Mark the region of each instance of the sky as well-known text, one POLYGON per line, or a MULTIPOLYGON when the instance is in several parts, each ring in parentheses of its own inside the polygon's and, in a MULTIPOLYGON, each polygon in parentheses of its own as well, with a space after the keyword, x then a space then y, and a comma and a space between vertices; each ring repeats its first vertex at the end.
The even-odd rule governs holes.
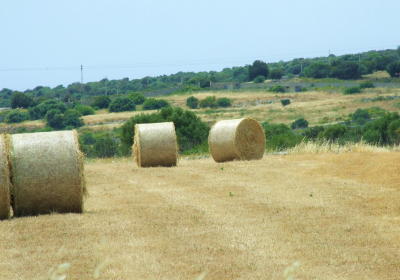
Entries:
POLYGON ((134 0, 0 0, 0 89, 5 88, 22 91, 40 86, 56 87, 61 84, 67 86, 72 83, 81 81, 81 64, 83 68, 83 83, 98 81, 106 77, 110 80, 123 78, 138 79, 148 76, 170 75, 179 72, 221 71, 225 67, 243 66, 257 60, 267 62, 288 61, 294 58, 326 56, 330 53, 336 55, 386 49, 395 49, 400 43, 399 20, 400 0, 338 0, 334 1, 318 0, 281 0, 277 1, 261 0, 201 0, 138 1, 134 0))

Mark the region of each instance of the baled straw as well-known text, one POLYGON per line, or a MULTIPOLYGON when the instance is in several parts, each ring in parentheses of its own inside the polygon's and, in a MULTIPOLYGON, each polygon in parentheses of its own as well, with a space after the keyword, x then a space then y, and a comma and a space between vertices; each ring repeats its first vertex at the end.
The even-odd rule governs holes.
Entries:
POLYGON ((174 124, 173 122, 166 122, 164 123, 138 124, 135 125, 135 132, 133 150, 136 162, 139 167, 150 167, 163 166, 168 167, 177 165, 178 157, 177 153, 178 149, 177 141, 174 124))
POLYGON ((261 125, 255 120, 250 118, 245 119, 225 120, 217 122, 211 129, 209 135, 209 147, 211 155, 216 162, 223 162, 235 160, 247 160, 262 159, 266 145, 266 140, 264 132, 261 125))
POLYGON ((7 153, 5 138, 2 133, 0 136, 0 153, 1 157, 0 162, 0 220, 7 219, 10 217, 11 204, 11 200, 10 187, 11 187, 10 180, 9 168, 8 164, 7 153))
POLYGON ((19 216, 45 214, 53 212, 64 213, 83 213, 83 208, 84 196, 87 192, 83 172, 83 155, 79 148, 78 136, 75 130, 73 131, 66 131, 20 134, 15 134, 10 137, 10 158, 12 177, 12 191, 14 199, 13 203, 14 207, 14 215, 19 216))

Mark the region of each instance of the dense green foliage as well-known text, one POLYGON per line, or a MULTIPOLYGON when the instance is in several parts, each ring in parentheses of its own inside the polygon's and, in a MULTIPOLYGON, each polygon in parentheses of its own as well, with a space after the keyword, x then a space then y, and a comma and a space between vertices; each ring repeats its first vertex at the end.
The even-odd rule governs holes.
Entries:
POLYGON ((202 100, 201 100, 199 104, 200 108, 205 108, 207 107, 214 108, 218 107, 217 100, 215 96, 209 96, 202 100))
POLYGON ((393 62, 388 65, 387 67, 387 71, 391 77, 400 77, 400 63, 398 60, 397 62, 393 62))
POLYGON ((303 129, 308 128, 308 123, 309 125, 308 121, 303 118, 300 118, 296 120, 291 124, 291 128, 294 129, 303 129))
POLYGON ((372 82, 368 81, 366 82, 364 82, 360 83, 360 89, 370 88, 374 88, 374 84, 373 86, 372 82))
POLYGON ((116 97, 112 101, 109 106, 109 112, 119 112, 130 111, 134 111, 136 110, 136 106, 134 102, 129 98, 116 97))
POLYGON ((143 104, 146 100, 146 97, 142 94, 139 92, 133 92, 129 94, 128 95, 127 97, 131 99, 134 103, 135 105, 139 105, 143 104))
POLYGON ((158 109, 170 107, 170 105, 167 100, 162 99, 148 98, 143 104, 142 108, 145 110, 158 110, 158 109))
POLYGON ((52 109, 47 112, 45 117, 46 121, 46 126, 48 126, 56 130, 61 130, 67 128, 76 128, 80 127, 84 125, 82 118, 81 120, 82 115, 77 111, 73 109, 66 110, 64 114, 58 109, 52 109))
POLYGON ((93 115, 95 114, 95 110, 92 107, 83 105, 79 105, 73 108, 84 116, 89 115, 93 115))
POLYGON ((221 99, 220 97, 217 101, 217 105, 220 107, 230 107, 232 102, 231 101, 229 98, 223 97, 221 99))
POLYGON ((192 149, 194 147, 201 144, 208 139, 208 135, 210 128, 208 124, 204 122, 192 112, 178 107, 167 107, 169 108, 164 108, 155 113, 138 115, 131 118, 122 126, 121 137, 120 136, 122 143, 129 147, 131 147, 133 143, 133 138, 135 131, 135 124, 145 123, 172 122, 174 123, 179 146, 181 152, 192 149))
MULTIPOLYGON (((284 73, 283 69, 277 68, 270 70, 268 76, 269 79, 281 79, 283 75, 284 77, 285 71, 284 73)), ((291 74, 290 72, 289 74, 291 74)))
POLYGON ((267 91, 272 92, 279 93, 283 93, 285 92, 285 88, 284 87, 280 85, 275 85, 277 86, 274 86, 267 91))
POLYGON ((283 106, 289 105, 291 103, 290 100, 291 99, 281 99, 280 101, 283 106))
POLYGON ((199 100, 196 98, 192 96, 188 97, 190 98, 187 98, 186 102, 186 106, 187 106, 193 109, 197 109, 197 108, 199 104, 199 100))
POLYGON ((272 124, 265 121, 262 125, 266 138, 266 146, 267 150, 272 151, 280 151, 289 148, 293 147, 301 142, 303 138, 301 135, 296 135, 287 125, 283 124, 272 124))
POLYGON ((111 102, 111 98, 109 96, 101 95, 102 96, 97 96, 94 100, 94 102, 90 105, 93 107, 98 107, 100 109, 104 109, 108 108, 111 102))
POLYGON ((260 75, 261 76, 256 76, 258 77, 254 78, 253 82, 256 83, 263 83, 266 79, 264 76, 260 75))
POLYGON ((345 95, 356 94, 356 93, 360 93, 361 91, 360 87, 348 87, 350 88, 346 88, 344 92, 345 95))
POLYGON ((29 112, 27 111, 21 110, 15 109, 17 110, 12 110, 6 115, 5 122, 8 123, 20 123, 26 120, 29 120, 30 118, 29 112))
POLYGON ((62 103, 54 100, 47 100, 42 102, 38 105, 34 107, 30 107, 29 110, 30 116, 32 120, 37 120, 45 118, 47 112, 53 109, 56 109, 63 113, 67 110, 66 106, 62 103))
POLYGON ((259 76, 268 77, 269 71, 268 65, 264 62, 259 60, 257 60, 253 62, 253 64, 248 66, 248 79, 251 81, 255 79, 255 78, 259 76))
POLYGON ((30 107, 32 102, 33 102, 33 98, 21 92, 13 92, 10 99, 11 107, 12 109, 21 108, 26 108, 30 107))

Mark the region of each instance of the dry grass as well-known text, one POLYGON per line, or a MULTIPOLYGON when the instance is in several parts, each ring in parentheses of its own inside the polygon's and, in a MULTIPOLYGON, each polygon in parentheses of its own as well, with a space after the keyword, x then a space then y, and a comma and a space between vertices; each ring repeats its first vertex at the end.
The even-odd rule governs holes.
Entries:
POLYGON ((377 71, 371 74, 363 75, 364 78, 390 78, 390 76, 387 71, 377 71))
POLYGON ((50 268, 54 268, 63 263, 69 263, 68 279, 92 279, 96 271, 102 279, 194 279, 203 272, 208 272, 204 279, 282 279, 284 271, 288 273, 300 262, 297 272, 298 279, 386 279, 397 279, 400 273, 400 183, 400 152, 380 153, 359 153, 277 156, 269 155, 258 161, 237 161, 219 164, 210 159, 181 161, 178 167, 138 169, 131 159, 90 161, 85 167, 90 195, 85 206, 87 211, 83 214, 48 215, 0 221, 0 279, 46 279, 50 268), (63 254, 56 253, 63 247, 63 254))

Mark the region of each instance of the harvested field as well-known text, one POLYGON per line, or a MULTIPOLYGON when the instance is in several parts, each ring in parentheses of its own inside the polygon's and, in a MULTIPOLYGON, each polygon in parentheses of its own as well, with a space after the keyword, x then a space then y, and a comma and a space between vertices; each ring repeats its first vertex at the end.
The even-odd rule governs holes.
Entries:
POLYGON ((67 279, 92 279, 96 266, 102 279, 194 279, 203 272, 209 272, 205 279, 282 279, 284 270, 295 262, 300 262, 296 279, 398 279, 400 271, 400 152, 371 153, 360 153, 278 156, 268 155, 257 161, 237 161, 219 164, 210 159, 180 161, 179 167, 139 169, 132 159, 94 160, 85 165, 87 184, 90 195, 85 204, 86 212, 82 214, 48 215, 13 219, 0 222, 0 279, 47 279, 49 269, 62 263, 71 263, 67 279))

